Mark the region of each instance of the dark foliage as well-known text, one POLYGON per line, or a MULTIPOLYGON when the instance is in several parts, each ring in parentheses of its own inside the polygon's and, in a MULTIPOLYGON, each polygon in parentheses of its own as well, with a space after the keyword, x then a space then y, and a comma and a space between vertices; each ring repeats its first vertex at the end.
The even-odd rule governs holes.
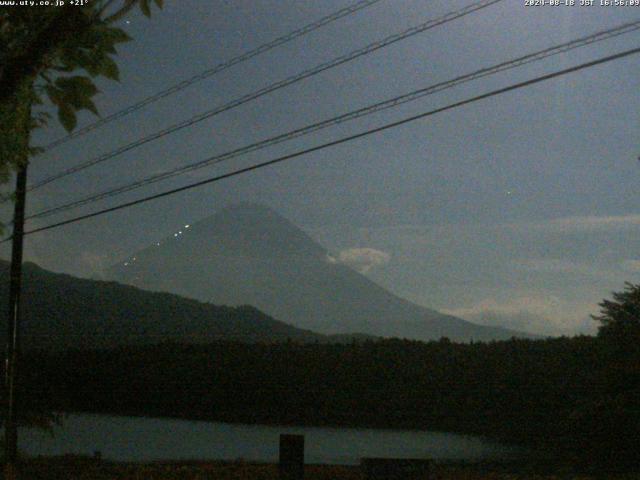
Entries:
POLYGON ((626 283, 624 292, 613 292, 613 300, 603 300, 599 305, 601 309, 600 315, 593 316, 592 318, 600 323, 599 332, 599 336, 606 339, 621 343, 638 345, 640 338, 640 285, 635 285, 630 283, 626 283))
MULTIPOLYGON (((23 320, 21 328, 22 343, 25 349, 104 348, 127 344, 142 344, 157 343, 168 340, 197 343, 208 342, 220 339, 233 339, 247 342, 284 340, 288 339, 310 341, 323 340, 323 336, 297 328, 276 320, 250 306, 230 307, 209 304, 166 293, 150 292, 112 282, 79 279, 68 275, 56 274, 42 269, 31 263, 26 263, 23 272, 23 320)), ((8 263, 0 260, 0 298, 6 298, 8 286, 8 263)), ((0 330, 0 341, 4 341, 6 332, 0 330)), ((5 311, 7 305, 0 305, 0 315, 5 311)))
POLYGON ((425 343, 402 340, 369 341, 349 344, 251 344, 224 342, 207 345, 168 344, 95 351, 74 350, 61 354, 33 354, 23 372, 29 372, 26 388, 32 398, 48 398, 55 409, 244 422, 413 428, 477 433, 546 449, 566 459, 602 467, 628 467, 638 460, 640 381, 638 356, 618 359, 603 341, 592 336, 543 340, 517 340, 490 343, 458 344, 445 341, 425 343))
POLYGON ((640 345, 636 338, 638 319, 634 304, 638 289, 632 286, 602 304, 600 336, 535 340, 519 339, 486 343, 457 344, 446 339, 427 343, 397 339, 330 344, 325 337, 302 331, 275 320, 250 307, 233 308, 210 305, 168 294, 148 292, 110 282, 87 281, 43 271, 32 264, 25 267, 25 330, 47 350, 31 351, 21 364, 23 411, 80 411, 240 422, 412 428, 476 433, 544 449, 560 458, 605 469, 637 467, 640 459, 640 345))

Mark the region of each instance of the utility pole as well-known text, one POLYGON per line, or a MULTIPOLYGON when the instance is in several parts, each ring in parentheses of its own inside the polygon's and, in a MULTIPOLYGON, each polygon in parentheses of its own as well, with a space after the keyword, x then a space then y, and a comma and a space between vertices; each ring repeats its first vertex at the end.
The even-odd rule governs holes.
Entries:
POLYGON ((16 179, 15 201, 13 225, 12 246, 12 253, 10 271, 9 303, 7 311, 7 344, 5 370, 5 390, 7 398, 5 421, 5 480, 13 480, 17 479, 17 408, 16 387, 19 347, 20 307, 22 263, 23 251, 24 223, 26 200, 27 159, 19 168, 16 179))

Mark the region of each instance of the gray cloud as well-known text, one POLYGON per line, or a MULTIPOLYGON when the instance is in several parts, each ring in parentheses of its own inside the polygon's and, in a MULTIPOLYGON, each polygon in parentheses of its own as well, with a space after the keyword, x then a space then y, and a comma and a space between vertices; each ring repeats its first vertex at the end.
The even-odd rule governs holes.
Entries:
POLYGON ((329 261, 345 264, 361 273, 366 273, 374 268, 388 263, 391 257, 388 253, 372 248, 365 247, 361 248, 351 248, 340 251, 337 258, 329 257, 329 261))
POLYGON ((640 260, 634 259, 628 259, 623 261, 622 260, 621 265, 622 269, 628 272, 636 273, 640 272, 640 260))
POLYGON ((547 221, 541 222, 518 224, 515 226, 526 227, 532 227, 538 230, 542 230, 551 231, 557 233, 572 233, 590 231, 605 231, 627 229, 632 229, 640 227, 640 214, 628 214, 626 215, 577 216, 563 217, 551 219, 547 221))
POLYGON ((536 296, 532 295, 515 297, 504 301, 499 301, 493 298, 488 298, 468 307, 450 309, 445 312, 473 322, 485 325, 502 326, 537 334, 554 336, 580 333, 593 334, 596 330, 595 322, 590 319, 589 314, 596 311, 596 306, 573 305, 555 296, 536 296), (574 315, 568 316, 566 312, 571 311, 573 307, 574 315))
MULTIPOLYGON (((519 259, 512 262, 515 268, 534 272, 552 274, 568 274, 597 277, 614 280, 619 278, 618 271, 620 269, 615 269, 615 265, 606 267, 594 263, 580 262, 559 258, 531 258, 527 259, 519 259)), ((636 271, 640 271, 640 262, 638 262, 636 271)))

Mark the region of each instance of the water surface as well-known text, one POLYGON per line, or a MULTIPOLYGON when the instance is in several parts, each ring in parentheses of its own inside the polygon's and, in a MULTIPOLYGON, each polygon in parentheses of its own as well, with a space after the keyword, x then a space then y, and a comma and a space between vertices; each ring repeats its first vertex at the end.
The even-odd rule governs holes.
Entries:
POLYGON ((145 418, 82 414, 66 416, 63 426, 54 428, 54 435, 34 430, 20 430, 19 448, 29 455, 59 455, 69 453, 90 455, 99 450, 106 459, 137 462, 167 459, 237 460, 275 462, 278 458, 279 434, 284 433, 304 434, 305 438, 305 458, 307 463, 334 464, 358 464, 361 457, 399 457, 474 460, 509 457, 516 453, 515 449, 500 445, 475 436, 436 432, 347 428, 328 428, 252 425, 156 418, 145 418))

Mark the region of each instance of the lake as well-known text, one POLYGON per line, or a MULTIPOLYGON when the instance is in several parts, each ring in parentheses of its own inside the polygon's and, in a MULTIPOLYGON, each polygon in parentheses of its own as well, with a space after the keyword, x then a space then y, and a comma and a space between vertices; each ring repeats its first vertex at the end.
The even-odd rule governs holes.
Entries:
POLYGON ((279 433, 303 434, 305 438, 305 459, 307 463, 330 464, 358 464, 361 457, 374 457, 378 456, 470 460, 506 458, 517 454, 517 450, 474 436, 437 432, 348 428, 325 428, 252 425, 170 419, 129 417, 83 414, 67 415, 63 425, 55 428, 53 436, 41 431, 20 429, 19 448, 29 455, 59 455, 67 453, 90 455, 96 450, 102 453, 103 458, 112 460, 138 462, 166 459, 179 460, 195 459, 210 460, 233 460, 242 459, 250 461, 276 462, 278 457, 279 433))

